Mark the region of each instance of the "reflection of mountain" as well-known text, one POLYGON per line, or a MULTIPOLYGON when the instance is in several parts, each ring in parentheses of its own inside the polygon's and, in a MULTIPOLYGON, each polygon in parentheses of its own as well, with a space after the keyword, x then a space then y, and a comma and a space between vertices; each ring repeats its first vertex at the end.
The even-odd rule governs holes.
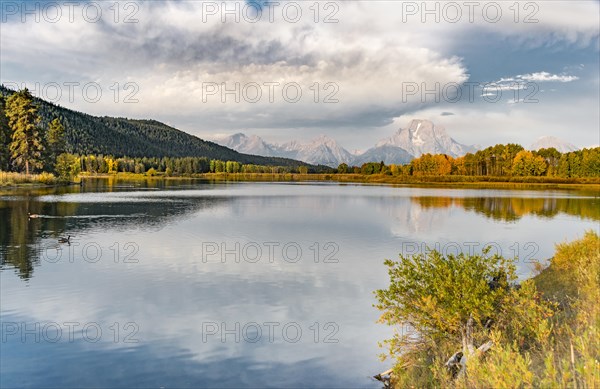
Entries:
MULTIPOLYGON (((61 197, 57 197, 47 191, 40 196, 22 196, 11 198, 0 202, 0 270, 9 265, 15 268, 22 279, 30 279, 35 265, 39 265, 41 256, 47 247, 47 241, 42 245, 43 239, 50 239, 55 243, 58 236, 65 236, 69 234, 76 237, 90 230, 125 230, 133 228, 146 229, 161 229, 184 216, 201 209, 211 208, 227 199, 218 197, 184 198, 178 199, 176 195, 170 195, 168 199, 156 197, 131 201, 105 201, 112 193, 103 193, 104 201, 95 202, 61 201, 61 197), (39 214, 41 218, 29 219, 28 213, 39 214), (50 234, 41 234, 42 230, 50 234)), ((59 188, 55 192, 65 191, 59 188)))
POLYGON ((472 210, 495 220, 510 221, 518 220, 522 217, 530 214, 545 217, 552 218, 561 213, 594 220, 600 220, 600 198, 553 198, 475 197, 460 198, 444 197, 412 197, 412 200, 424 208, 447 208, 451 206, 461 207, 467 210, 472 210))

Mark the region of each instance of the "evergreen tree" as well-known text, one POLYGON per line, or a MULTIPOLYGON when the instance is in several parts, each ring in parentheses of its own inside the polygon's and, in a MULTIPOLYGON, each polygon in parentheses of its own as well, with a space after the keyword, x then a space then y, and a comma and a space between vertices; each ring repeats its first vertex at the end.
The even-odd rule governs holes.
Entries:
POLYGON ((29 174, 31 169, 38 169, 43 167, 43 163, 41 157, 44 147, 42 143, 42 136, 38 125, 40 118, 37 113, 37 108, 33 102, 33 97, 27 88, 10 96, 6 101, 6 114, 9 126, 12 131, 12 141, 9 148, 14 163, 17 166, 25 169, 26 174, 29 174))
POLYGON ((6 102, 6 97, 0 93, 0 170, 9 171, 9 164, 10 160, 9 155, 9 147, 11 131, 8 124, 8 120, 6 116, 5 108, 6 102))
POLYGON ((51 122, 50 122, 46 136, 47 147, 46 152, 46 164, 49 169, 53 170, 56 163, 57 157, 61 154, 65 152, 66 144, 64 131, 64 127, 58 118, 56 118, 51 122))

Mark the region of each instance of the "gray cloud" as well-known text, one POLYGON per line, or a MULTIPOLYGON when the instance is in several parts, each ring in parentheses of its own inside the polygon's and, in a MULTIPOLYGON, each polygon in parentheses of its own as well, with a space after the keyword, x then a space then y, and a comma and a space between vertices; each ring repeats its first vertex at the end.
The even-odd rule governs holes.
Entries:
MULTIPOLYGON (((478 118, 484 120, 493 111, 508 117, 518 104, 488 105, 461 102, 444 111, 444 101, 437 103, 418 94, 405 99, 402 92, 406 82, 426 87, 469 81, 485 82, 519 74, 520 80, 538 82, 555 81, 559 93, 554 92, 553 103, 566 105, 575 96, 585 96, 597 103, 598 95, 590 88, 598 85, 597 73, 576 69, 598 69, 598 5, 587 2, 540 4, 539 23, 518 25, 508 16, 499 22, 423 23, 419 17, 403 23, 400 4, 386 2, 351 2, 339 4, 338 23, 315 23, 307 2, 303 18, 297 24, 282 21, 277 8, 278 21, 222 23, 219 17, 202 22, 202 3, 193 1, 163 2, 140 2, 137 24, 114 23, 108 16, 99 22, 19 23, 12 19, 2 25, 0 64, 2 68, 1 81, 34 82, 100 82, 106 90, 113 84, 135 83, 139 87, 138 104, 117 104, 109 100, 90 105, 79 97, 74 102, 60 101, 65 106, 98 115, 113 115, 164 120, 177 127, 204 133, 210 131, 231 132, 254 128, 278 130, 304 128, 336 133, 343 144, 345 131, 359 149, 361 143, 356 135, 391 126, 399 117, 418 112, 426 112, 434 118, 454 118, 468 111, 470 120, 461 122, 463 132, 477 132, 478 118), (283 83, 296 82, 302 86, 303 101, 292 104, 279 97, 272 103, 223 102, 219 99, 203 101, 203 86, 205 82, 222 83, 276 82, 283 83), (323 104, 323 98, 329 92, 322 87, 329 81, 339 87, 337 104, 323 104), (317 103, 313 102, 314 84, 319 82, 317 103), (496 60, 501 53, 507 61, 496 60)), ((598 111, 582 111, 575 107, 570 111, 593 129, 598 111)), ((544 131, 544 124, 535 117, 536 132, 544 131)))
MULTIPOLYGON (((151 26, 141 32, 137 32, 136 36, 122 37, 107 44, 106 50, 124 58, 129 58, 140 66, 149 66, 161 64, 168 64, 179 69, 183 69, 192 65, 204 64, 231 67, 253 64, 266 65, 283 61, 291 65, 305 65, 314 66, 315 62, 312 53, 298 54, 291 52, 277 39, 261 38, 257 41, 243 40, 228 35, 226 30, 222 28, 212 31, 189 33, 176 29, 160 29, 161 33, 156 36, 147 32, 156 28, 151 26)), ((107 24, 103 34, 108 37, 114 36, 115 25, 107 24)))

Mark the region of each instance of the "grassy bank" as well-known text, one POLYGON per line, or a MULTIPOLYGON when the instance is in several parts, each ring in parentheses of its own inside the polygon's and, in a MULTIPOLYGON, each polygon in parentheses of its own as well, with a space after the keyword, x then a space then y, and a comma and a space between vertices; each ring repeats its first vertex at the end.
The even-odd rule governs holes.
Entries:
POLYGON ((0 172, 0 187, 27 187, 48 186, 52 186, 68 184, 68 181, 61 180, 50 173, 32 174, 26 175, 28 174, 9 172, 0 172))
POLYGON ((369 175, 357 174, 310 174, 288 173, 209 173, 180 176, 167 176, 162 173, 157 173, 152 175, 131 173, 118 173, 114 174, 84 174, 80 177, 113 178, 127 180, 167 179, 171 180, 190 179, 202 179, 212 181, 252 182, 331 182, 369 184, 402 185, 457 188, 524 189, 582 189, 600 191, 600 178, 574 178, 570 179, 550 177, 500 177, 478 176, 398 176, 378 174, 369 175))
POLYGON ((345 183, 380 184, 422 186, 448 187, 499 188, 516 189, 521 188, 526 189, 530 188, 551 189, 581 189, 600 190, 600 178, 585 178, 569 179, 546 177, 500 177, 478 176, 398 176, 378 174, 371 175, 353 174, 272 174, 250 173, 209 173, 198 175, 198 177, 210 180, 225 181, 285 182, 304 181, 327 181, 345 183))

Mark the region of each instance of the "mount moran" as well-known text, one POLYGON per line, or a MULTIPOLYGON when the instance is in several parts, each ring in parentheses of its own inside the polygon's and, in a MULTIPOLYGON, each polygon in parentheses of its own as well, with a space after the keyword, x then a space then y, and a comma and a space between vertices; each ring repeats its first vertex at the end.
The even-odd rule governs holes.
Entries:
POLYGON ((545 136, 540 138, 529 147, 529 150, 538 150, 542 148, 554 148, 560 152, 565 153, 575 151, 579 149, 578 147, 568 142, 558 138, 551 136, 545 136))
POLYGON ((271 157, 284 157, 302 161, 311 164, 335 167, 342 163, 359 166, 367 162, 376 162, 383 161, 387 164, 405 164, 426 153, 437 154, 443 153, 455 157, 461 156, 469 152, 474 152, 478 149, 473 146, 468 146, 458 143, 447 134, 444 127, 435 125, 430 120, 412 120, 406 128, 402 128, 390 137, 381 140, 373 147, 360 154, 353 154, 342 147, 334 140, 326 136, 322 135, 307 143, 292 141, 283 144, 269 143, 255 135, 248 136, 242 133, 238 133, 230 136, 213 139, 217 143, 243 153, 271 157))

